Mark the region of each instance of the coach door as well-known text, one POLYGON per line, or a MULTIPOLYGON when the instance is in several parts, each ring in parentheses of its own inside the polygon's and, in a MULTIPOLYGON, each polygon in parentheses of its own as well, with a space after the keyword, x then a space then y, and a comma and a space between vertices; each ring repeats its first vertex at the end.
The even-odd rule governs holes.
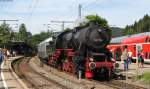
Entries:
POLYGON ((146 44, 142 44, 142 49, 145 54, 145 57, 144 55, 145 59, 150 59, 150 43, 144 43, 146 44))

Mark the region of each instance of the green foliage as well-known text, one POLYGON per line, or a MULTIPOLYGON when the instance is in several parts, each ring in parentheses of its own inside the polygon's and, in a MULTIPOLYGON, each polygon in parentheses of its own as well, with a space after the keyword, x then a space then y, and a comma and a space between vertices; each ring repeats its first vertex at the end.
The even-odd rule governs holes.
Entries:
POLYGON ((17 36, 18 36, 19 40, 27 42, 28 38, 28 33, 26 29, 25 24, 21 24, 19 28, 19 32, 17 36))
POLYGON ((150 72, 146 72, 141 75, 133 76, 133 78, 132 79, 136 81, 139 80, 144 80, 145 83, 149 83, 150 81, 150 72))
POLYGON ((132 79, 132 80, 136 81, 142 79, 143 77, 143 75, 135 75, 137 76, 133 76, 132 79))
POLYGON ((38 43, 39 45, 39 43, 47 38, 52 37, 52 32, 42 32, 39 34, 33 35, 31 40, 32 44, 32 46, 37 46, 38 43))
POLYGON ((112 37, 118 37, 123 35, 123 28, 115 27, 110 27, 110 28, 112 32, 112 37))
POLYGON ((97 15, 89 15, 85 17, 88 21, 89 19, 89 22, 92 21, 96 22, 101 26, 99 27, 108 28, 108 25, 106 19, 103 18, 97 15))
MULTIPOLYGON (((85 24, 86 25, 82 27, 84 27, 89 26, 89 22, 92 22, 90 21, 98 23, 101 28, 106 30, 106 32, 109 36, 110 37, 111 37, 112 33, 111 30, 108 25, 107 20, 97 15, 87 15, 85 18, 89 21, 85 24)), ((110 39, 111 39, 112 38, 110 38, 110 39)), ((108 41, 108 43, 109 43, 109 42, 108 41)))
POLYGON ((150 72, 147 72, 143 74, 143 80, 146 82, 150 82, 150 72))
POLYGON ((1 25, 0 26, 0 44, 3 43, 7 43, 11 41, 21 41, 25 42, 31 46, 34 47, 42 41, 46 39, 47 38, 52 36, 52 32, 47 31, 49 32, 42 32, 39 34, 38 34, 31 36, 33 35, 29 32, 27 30, 25 26, 25 24, 21 24, 19 27, 19 32, 13 32, 11 28, 10 28, 8 24, 4 23, 1 25))
POLYGON ((149 32, 150 30, 150 16, 147 15, 147 13, 144 17, 137 22, 136 23, 136 20, 134 24, 129 26, 129 25, 126 26, 123 33, 124 33, 124 35, 134 34, 144 32, 149 32))
POLYGON ((9 26, 9 25, 4 22, 4 23, 0 25, 0 44, 4 43, 8 43, 12 41, 23 41, 27 43, 28 44, 32 43, 30 37, 31 39, 32 35, 29 31, 28 33, 25 26, 25 24, 21 24, 19 28, 19 32, 13 32, 13 31, 9 26))
POLYGON ((88 21, 86 24, 86 26, 89 26, 89 22, 93 21, 99 24, 100 27, 106 30, 109 36, 111 37, 111 33, 112 33, 108 25, 107 20, 97 15, 88 15, 85 17, 88 21))
POLYGON ((97 15, 88 15, 84 17, 86 18, 85 19, 88 21, 80 24, 80 28, 84 28, 90 25, 88 24, 91 22, 93 22, 98 23, 101 28, 109 28, 108 23, 107 25, 107 20, 97 15))
POLYGON ((0 24, 0 42, 2 43, 6 43, 10 41, 11 39, 10 34, 12 33, 10 31, 11 29, 7 23, 6 25, 5 21, 1 26, 0 24))
POLYGON ((67 28, 65 29, 63 30, 65 31, 71 31, 73 29, 67 28))

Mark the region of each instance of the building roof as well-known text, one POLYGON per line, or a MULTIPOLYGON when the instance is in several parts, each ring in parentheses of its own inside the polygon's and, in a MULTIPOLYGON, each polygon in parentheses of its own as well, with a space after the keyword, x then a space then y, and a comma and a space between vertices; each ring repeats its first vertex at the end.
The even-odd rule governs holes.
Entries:
POLYGON ((45 40, 38 44, 39 45, 44 44, 42 43, 47 43, 54 40, 51 39, 53 38, 52 37, 45 39, 45 40))

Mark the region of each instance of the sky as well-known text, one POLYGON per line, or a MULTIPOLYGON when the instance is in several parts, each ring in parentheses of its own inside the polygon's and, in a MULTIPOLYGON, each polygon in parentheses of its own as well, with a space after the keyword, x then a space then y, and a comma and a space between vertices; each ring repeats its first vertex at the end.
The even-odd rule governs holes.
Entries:
MULTIPOLYGON (((82 18, 87 15, 96 14, 106 19, 107 20, 109 25, 112 26, 120 27, 124 27, 127 25, 133 24, 134 22, 139 20, 141 18, 146 14, 150 15, 150 0, 0 0, 0 20, 6 19, 7 21, 8 19, 15 20, 19 20, 16 22, 17 21, 12 22, 8 22, 12 28, 16 31, 18 30, 18 25, 22 24, 20 23, 25 23, 26 25, 27 30, 34 34, 40 33, 42 31, 47 31, 47 29, 53 30, 56 31, 60 31, 61 29, 61 23, 53 23, 50 21, 77 21, 78 15, 78 5, 81 4, 82 6, 82 18)), ((72 28, 74 27, 74 23, 66 23, 64 28, 68 27, 72 28)))

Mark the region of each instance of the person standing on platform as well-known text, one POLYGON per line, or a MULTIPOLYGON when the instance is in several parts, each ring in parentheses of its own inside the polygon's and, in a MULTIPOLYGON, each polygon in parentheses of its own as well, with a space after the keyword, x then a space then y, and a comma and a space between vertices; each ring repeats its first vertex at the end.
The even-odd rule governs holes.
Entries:
POLYGON ((123 53, 122 51, 121 59, 124 63, 124 70, 128 70, 128 61, 129 55, 127 50, 127 46, 125 46, 124 49, 123 53))
POLYGON ((143 67, 144 63, 144 54, 142 50, 141 51, 141 57, 140 55, 141 61, 141 65, 143 69, 144 65, 143 67))
POLYGON ((132 52, 130 51, 128 51, 128 55, 129 55, 128 59, 128 63, 131 64, 132 62, 132 52))
POLYGON ((138 65, 139 69, 141 66, 142 68, 144 63, 143 54, 142 49, 139 53, 138 51, 138 65))
POLYGON ((9 53, 7 49, 4 49, 3 53, 4 57, 4 65, 6 65, 6 62, 9 57, 9 55, 8 57, 9 53), (8 54, 8 55, 7 56, 7 54, 8 54))
POLYGON ((0 65, 1 65, 4 59, 4 56, 2 50, 0 48, 0 65))
POLYGON ((6 54, 7 52, 7 57, 9 58, 11 54, 10 53, 8 49, 7 48, 6 54))

